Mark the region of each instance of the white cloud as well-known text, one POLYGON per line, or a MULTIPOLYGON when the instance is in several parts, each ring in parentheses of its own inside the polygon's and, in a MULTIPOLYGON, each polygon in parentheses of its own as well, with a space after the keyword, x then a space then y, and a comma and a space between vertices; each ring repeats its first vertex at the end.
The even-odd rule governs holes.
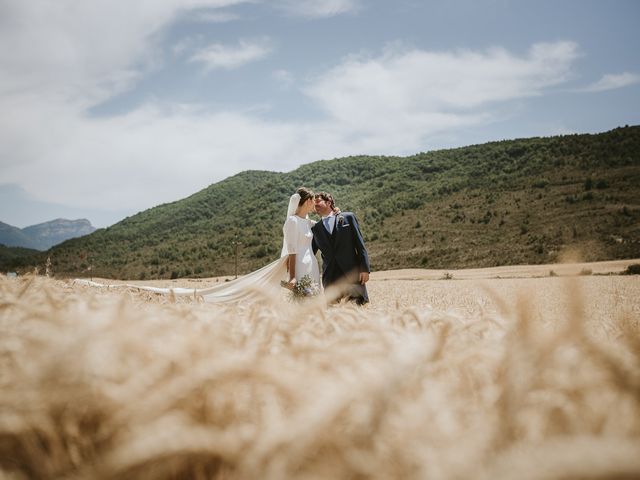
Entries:
POLYGON ((308 18, 324 18, 357 11, 360 7, 360 0, 278 0, 275 5, 290 15, 308 18))
POLYGON ((129 88, 141 75, 158 61, 156 46, 158 32, 184 11, 193 8, 220 8, 246 2, 248 0, 164 0, 160 2, 130 2, 126 0, 97 0, 89 2, 81 0, 32 0, 25 2, 1 1, 2 12, 0 34, 0 43, 12 47, 0 49, 0 63, 3 72, 0 78, 0 94, 4 99, 8 95, 36 95, 51 101, 70 103, 87 108, 129 88))
POLYGON ((207 23, 225 23, 237 20, 241 18, 238 14, 227 12, 214 12, 208 11, 206 12, 199 12, 194 18, 199 21, 207 23))
POLYGON ((203 42, 203 35, 193 35, 182 38, 173 45, 171 49, 174 55, 179 56, 187 52, 192 51, 197 48, 195 47, 203 42))
POLYGON ((272 76, 278 83, 282 89, 287 89, 291 88, 294 83, 294 78, 293 74, 289 71, 284 69, 279 69, 272 72, 272 76))
POLYGON ((640 82, 640 75, 627 72, 619 74, 606 74, 598 81, 580 90, 582 91, 587 92, 598 92, 615 89, 626 87, 640 82))
MULTIPOLYGON (((71 110, 41 110, 38 119, 33 116, 25 120, 35 124, 26 132, 17 138, 16 143, 30 146, 33 150, 25 153, 29 162, 2 166, 4 181, 21 183, 28 191, 48 200, 95 207, 124 208, 134 205, 147 207, 191 194, 198 189, 246 168, 269 169, 274 158, 281 158, 289 146, 280 139, 292 138, 290 126, 265 124, 248 116, 231 112, 205 113, 189 107, 165 107, 149 105, 119 117, 85 119, 71 110)), ((4 158, 7 153, 2 144, 0 152, 4 158)), ((20 135, 20 125, 15 125, 15 134, 20 135)))
POLYGON ((220 44, 212 44, 200 50, 191 56, 190 61, 204 64, 207 70, 218 69, 216 68, 231 69, 238 68, 244 65, 264 58, 272 52, 271 41, 267 38, 259 40, 240 40, 238 46, 232 46, 220 44))
POLYGON ((501 48, 496 48, 482 52, 466 50, 450 52, 435 52, 391 46, 379 57, 353 56, 317 79, 306 89, 306 93, 334 119, 349 127, 352 131, 369 132, 387 132, 397 130, 406 130, 425 133, 486 120, 490 111, 486 108, 492 104, 541 94, 545 88, 562 83, 567 79, 572 62, 577 56, 577 45, 568 41, 549 44, 535 44, 523 58, 516 56, 501 48))

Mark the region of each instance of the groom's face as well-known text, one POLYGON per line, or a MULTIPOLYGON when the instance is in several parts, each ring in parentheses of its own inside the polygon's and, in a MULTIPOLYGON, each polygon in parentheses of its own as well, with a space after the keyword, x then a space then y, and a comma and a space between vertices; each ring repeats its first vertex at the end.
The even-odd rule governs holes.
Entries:
POLYGON ((330 205, 328 201, 325 200, 321 197, 315 197, 315 207, 316 213, 317 213, 322 216, 328 215, 332 210, 330 205))

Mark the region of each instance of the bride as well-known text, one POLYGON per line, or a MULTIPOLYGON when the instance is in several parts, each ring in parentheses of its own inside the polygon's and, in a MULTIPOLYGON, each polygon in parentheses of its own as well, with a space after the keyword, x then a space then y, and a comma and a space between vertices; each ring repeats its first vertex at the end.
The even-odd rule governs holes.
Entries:
POLYGON ((308 214, 315 210, 314 195, 309 189, 301 187, 291 196, 286 220, 283 229, 283 246, 281 258, 285 258, 288 275, 287 287, 291 289, 303 278, 307 276, 315 283, 320 285, 320 274, 317 259, 313 252, 312 246, 313 234, 310 228, 316 223, 308 218, 308 214))
MULTIPOLYGON (((301 186, 290 198, 285 222, 283 226, 283 245, 280 258, 258 270, 232 281, 216 286, 202 289, 180 288, 161 288, 128 284, 105 285, 110 288, 125 287, 165 294, 200 297, 206 302, 215 303, 249 300, 261 293, 268 295, 279 295, 282 285, 291 289, 306 275, 321 289, 321 282, 318 264, 312 248, 313 233, 310 228, 316 223, 307 217, 314 209, 314 192, 301 186)), ((76 279, 74 283, 96 286, 106 286, 83 279, 76 279)))

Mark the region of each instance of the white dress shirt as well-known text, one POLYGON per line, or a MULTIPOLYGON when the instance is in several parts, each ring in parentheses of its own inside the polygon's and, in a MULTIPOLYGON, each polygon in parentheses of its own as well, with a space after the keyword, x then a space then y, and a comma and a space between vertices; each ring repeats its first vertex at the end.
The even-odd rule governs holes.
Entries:
POLYGON ((332 218, 336 215, 332 212, 331 214, 326 216, 322 217, 322 221, 327 231, 331 234, 333 233, 333 228, 335 224, 335 222, 332 218))

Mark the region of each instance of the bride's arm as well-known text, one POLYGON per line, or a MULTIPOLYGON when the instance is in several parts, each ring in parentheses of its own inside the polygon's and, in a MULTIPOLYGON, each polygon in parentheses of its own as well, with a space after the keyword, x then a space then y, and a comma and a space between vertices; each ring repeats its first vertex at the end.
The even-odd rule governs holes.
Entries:
POLYGON ((287 270, 289 274, 288 285, 289 283, 291 290, 295 286, 296 280, 295 270, 296 266, 296 254, 289 254, 287 258, 287 270))
POLYGON ((296 254, 290 252, 296 252, 297 224, 296 218, 292 216, 287 219, 283 228, 285 250, 287 254, 286 263, 287 270, 289 274, 287 283, 290 286, 286 287, 292 289, 295 284, 296 275, 296 254))

